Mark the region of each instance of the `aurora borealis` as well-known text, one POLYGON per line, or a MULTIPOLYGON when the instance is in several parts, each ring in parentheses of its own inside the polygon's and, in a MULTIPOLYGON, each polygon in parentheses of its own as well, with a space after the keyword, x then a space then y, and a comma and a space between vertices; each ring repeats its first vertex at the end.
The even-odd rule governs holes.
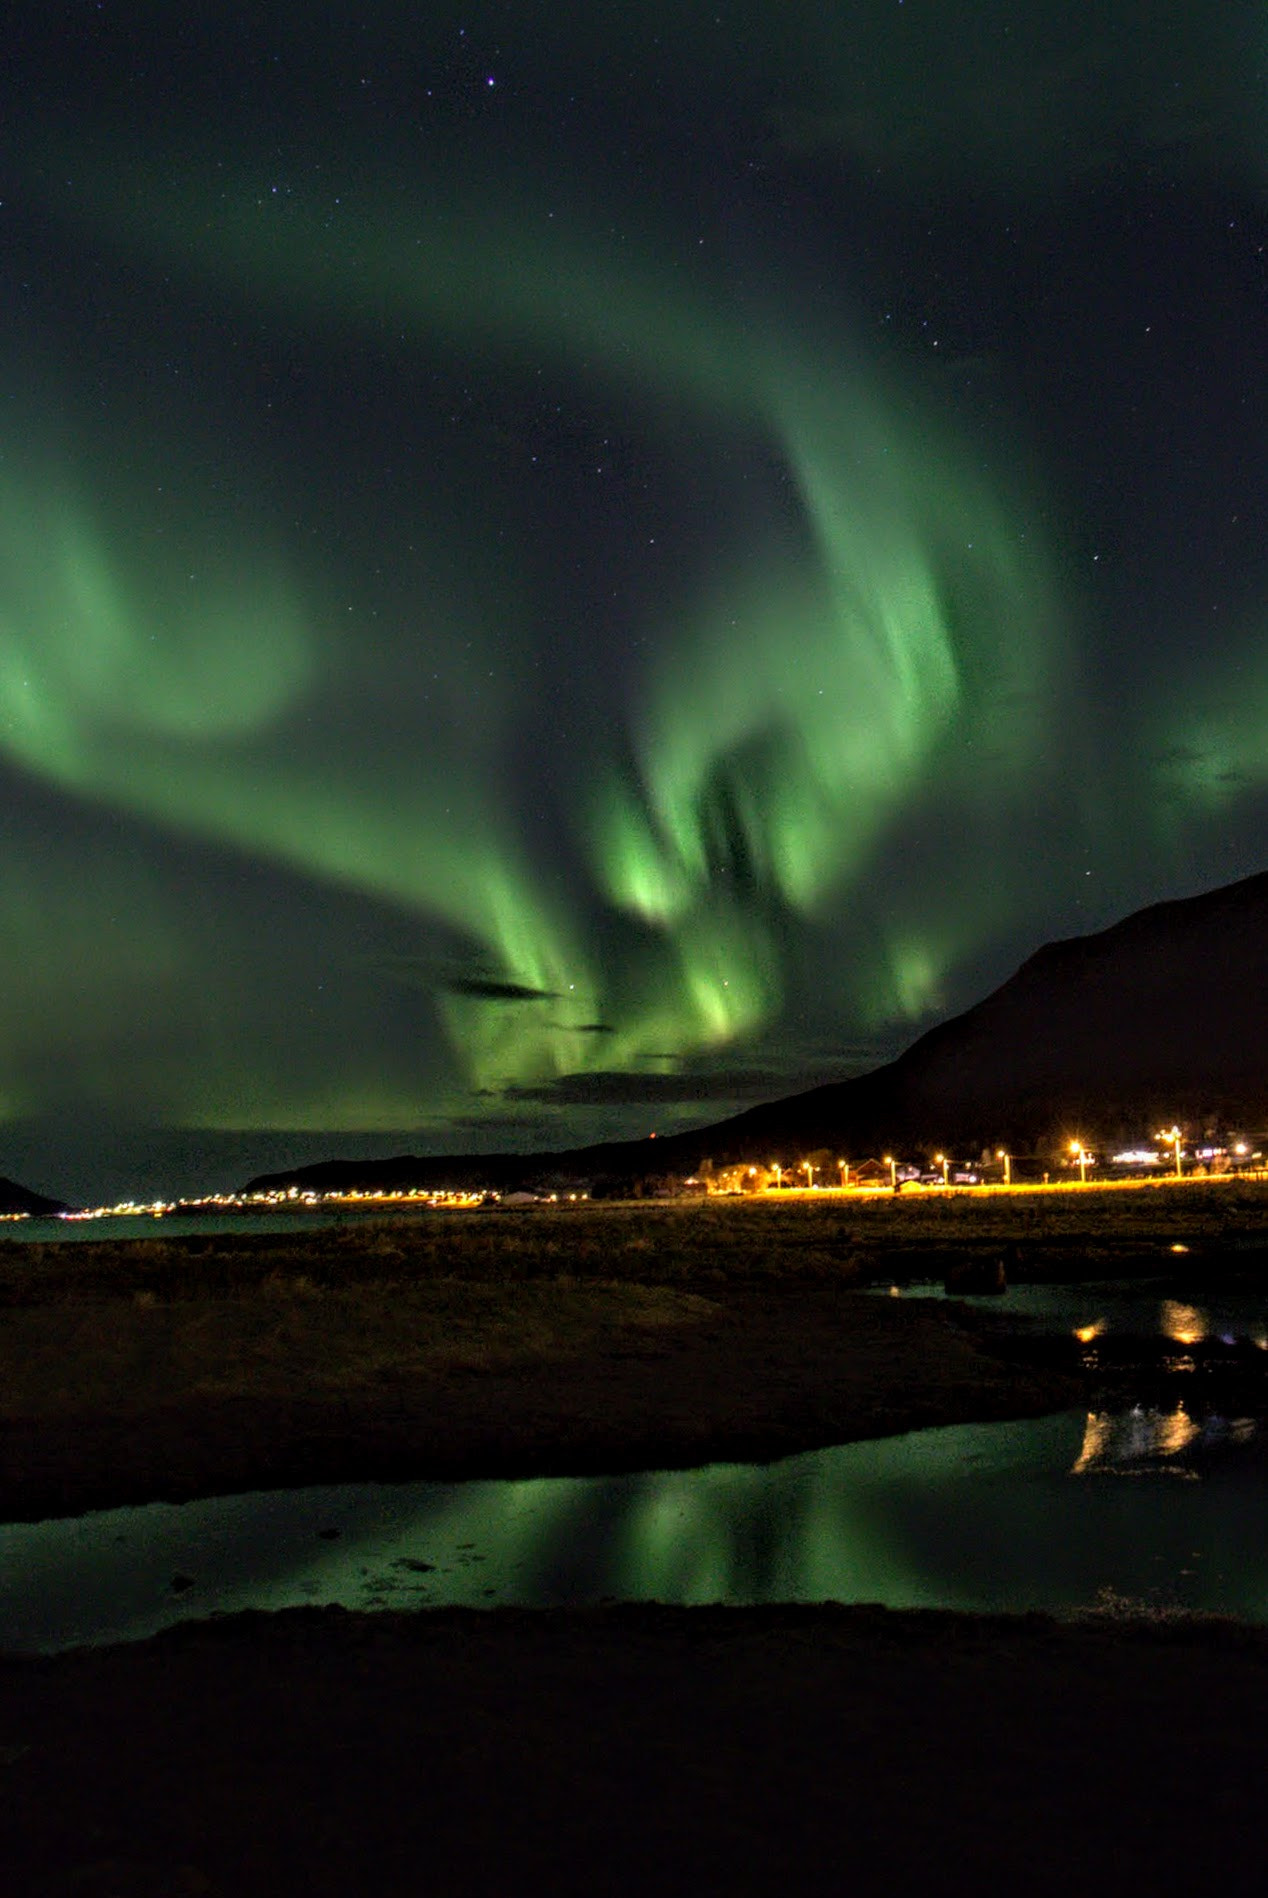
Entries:
POLYGON ((227 1186, 254 1170, 340 1155, 557 1147, 690 1123, 873 1064, 998 981, 1038 943, 1262 868, 1268 785, 1268 27, 1258 6, 1106 4, 1087 25, 1053 4, 678 7, 259 7, 22 5, 6 57, 0 442, 1 1172, 69 1197, 227 1186))

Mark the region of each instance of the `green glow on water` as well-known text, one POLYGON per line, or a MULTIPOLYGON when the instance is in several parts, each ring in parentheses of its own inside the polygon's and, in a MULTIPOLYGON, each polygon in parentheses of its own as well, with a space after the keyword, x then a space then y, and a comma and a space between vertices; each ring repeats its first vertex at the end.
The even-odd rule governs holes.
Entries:
POLYGON ((1263 1482, 1253 1424, 1136 1410, 981 1426, 958 1426, 812 1453, 768 1466, 721 1465, 620 1477, 309 1489, 120 1511, 61 1522, 0 1526, 0 1577, 6 1597, 6 1639, 17 1648, 57 1647, 75 1640, 135 1639, 188 1614, 336 1601, 355 1608, 591 1602, 608 1599, 708 1602, 854 1601, 974 1610, 1093 1609, 1105 1594, 1155 1615, 1185 1608, 1268 1617, 1268 1575, 1256 1526, 1263 1482), (194 1586, 177 1600, 168 1586, 172 1573, 188 1574, 194 1586))

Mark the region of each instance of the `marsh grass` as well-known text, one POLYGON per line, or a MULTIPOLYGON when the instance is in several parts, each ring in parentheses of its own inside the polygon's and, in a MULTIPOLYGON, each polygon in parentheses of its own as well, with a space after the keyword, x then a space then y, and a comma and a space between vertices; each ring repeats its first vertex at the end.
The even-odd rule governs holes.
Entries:
POLYGON ((964 1258, 1008 1255, 1009 1278, 1187 1270, 1195 1284, 1223 1255, 1253 1275, 1260 1260, 1232 1247, 1268 1234, 1268 1190, 1233 1187, 1040 1196, 955 1196, 536 1207, 510 1212, 441 1212, 257 1236, 225 1227, 204 1236, 0 1246, 0 1426, 9 1426, 11 1508, 43 1507, 70 1496, 113 1499, 120 1471, 151 1455, 163 1472, 134 1477, 138 1495, 182 1469, 188 1494, 214 1484, 226 1456, 241 1487, 285 1452, 300 1481, 322 1479, 334 1447, 356 1441, 361 1464, 484 1469, 505 1455, 542 1468, 581 1458, 682 1458, 767 1453, 937 1421, 1031 1412, 1072 1401, 1074 1365, 1007 1362, 953 1309, 848 1296, 892 1271, 929 1276, 964 1258))
POLYGON ((1152 1260, 1173 1243, 1217 1249, 1268 1236, 1268 1182, 1193 1183, 1079 1193, 883 1195, 860 1200, 787 1198, 531 1207, 509 1211, 434 1211, 274 1235, 237 1233, 228 1219, 222 1231, 189 1237, 36 1243, 0 1242, 0 1307, 125 1297, 156 1302, 253 1294, 315 1297, 361 1285, 399 1286, 453 1279, 467 1284, 610 1283, 695 1287, 707 1293, 731 1283, 783 1283, 794 1279, 853 1283, 912 1247, 1011 1247, 1024 1277, 1027 1252, 1111 1253, 1138 1248, 1152 1260))
POLYGON ((7 1418, 141 1413, 191 1399, 282 1398, 301 1392, 311 1400, 374 1392, 385 1398, 437 1379, 550 1371, 577 1361, 655 1354, 666 1335, 695 1331, 720 1317, 716 1306, 699 1296, 670 1289, 599 1282, 567 1285, 549 1281, 509 1286, 440 1280, 422 1284, 325 1288, 273 1276, 251 1293, 160 1302, 149 1292, 122 1299, 11 1308, 0 1321, 0 1389, 7 1418))
POLYGON ((437 1212, 319 1228, 305 1234, 237 1234, 228 1220, 222 1233, 165 1239, 0 1244, 0 1306, 151 1295, 162 1300, 301 1290, 316 1293, 362 1285, 402 1285, 460 1278, 464 1283, 608 1282, 666 1285, 793 1276, 855 1276, 849 1229, 838 1219, 819 1217, 820 1208, 590 1205, 564 1210, 545 1206, 511 1212, 437 1212))

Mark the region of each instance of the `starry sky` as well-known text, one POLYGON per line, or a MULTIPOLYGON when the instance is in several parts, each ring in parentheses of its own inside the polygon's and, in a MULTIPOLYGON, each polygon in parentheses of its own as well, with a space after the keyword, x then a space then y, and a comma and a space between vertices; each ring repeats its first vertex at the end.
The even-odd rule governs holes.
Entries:
POLYGON ((1254 4, 955 0, 437 4, 226 5, 224 0, 19 0, 6 31, 0 167, 0 1172, 74 1200, 199 1190, 320 1157, 553 1148, 680 1127, 875 1065, 993 986, 1040 943, 1266 868, 1268 783, 1268 16, 1254 4))

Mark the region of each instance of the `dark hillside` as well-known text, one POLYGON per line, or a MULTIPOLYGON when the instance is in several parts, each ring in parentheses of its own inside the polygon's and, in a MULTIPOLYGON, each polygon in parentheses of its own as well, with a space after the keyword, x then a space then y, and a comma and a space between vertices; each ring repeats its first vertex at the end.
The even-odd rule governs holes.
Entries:
POLYGON ((66 1203, 35 1192, 4 1177, 0 1177, 0 1215, 23 1214, 34 1216, 54 1214, 66 1210, 66 1203))
POLYGON ((1218 1120, 1260 1130, 1268 1119, 1268 873, 1201 896, 1151 907, 1098 934, 1044 946, 1000 988, 967 1012, 932 1029, 893 1063, 870 1075, 751 1110, 709 1132, 717 1151, 748 1157, 772 1144, 871 1146, 899 1141, 1032 1143, 1066 1129, 1073 1131, 1140 1131, 1159 1116, 1195 1126, 1218 1120))
POLYGON ((1099 933, 1044 946, 996 991, 968 1011, 930 1030, 894 1062, 869 1075, 759 1106, 723 1123, 684 1134, 537 1156, 402 1157, 389 1162, 332 1162, 251 1182, 254 1187, 296 1184, 322 1188, 480 1183, 502 1187, 555 1174, 620 1179, 660 1172, 688 1172, 701 1161, 784 1157, 828 1147, 859 1157, 895 1145, 955 1145, 963 1152, 1001 1141, 1026 1147, 1070 1132, 1098 1138, 1143 1134, 1160 1117, 1196 1128, 1220 1122, 1260 1134, 1268 1125, 1268 872, 1196 897, 1154 905, 1099 933))

